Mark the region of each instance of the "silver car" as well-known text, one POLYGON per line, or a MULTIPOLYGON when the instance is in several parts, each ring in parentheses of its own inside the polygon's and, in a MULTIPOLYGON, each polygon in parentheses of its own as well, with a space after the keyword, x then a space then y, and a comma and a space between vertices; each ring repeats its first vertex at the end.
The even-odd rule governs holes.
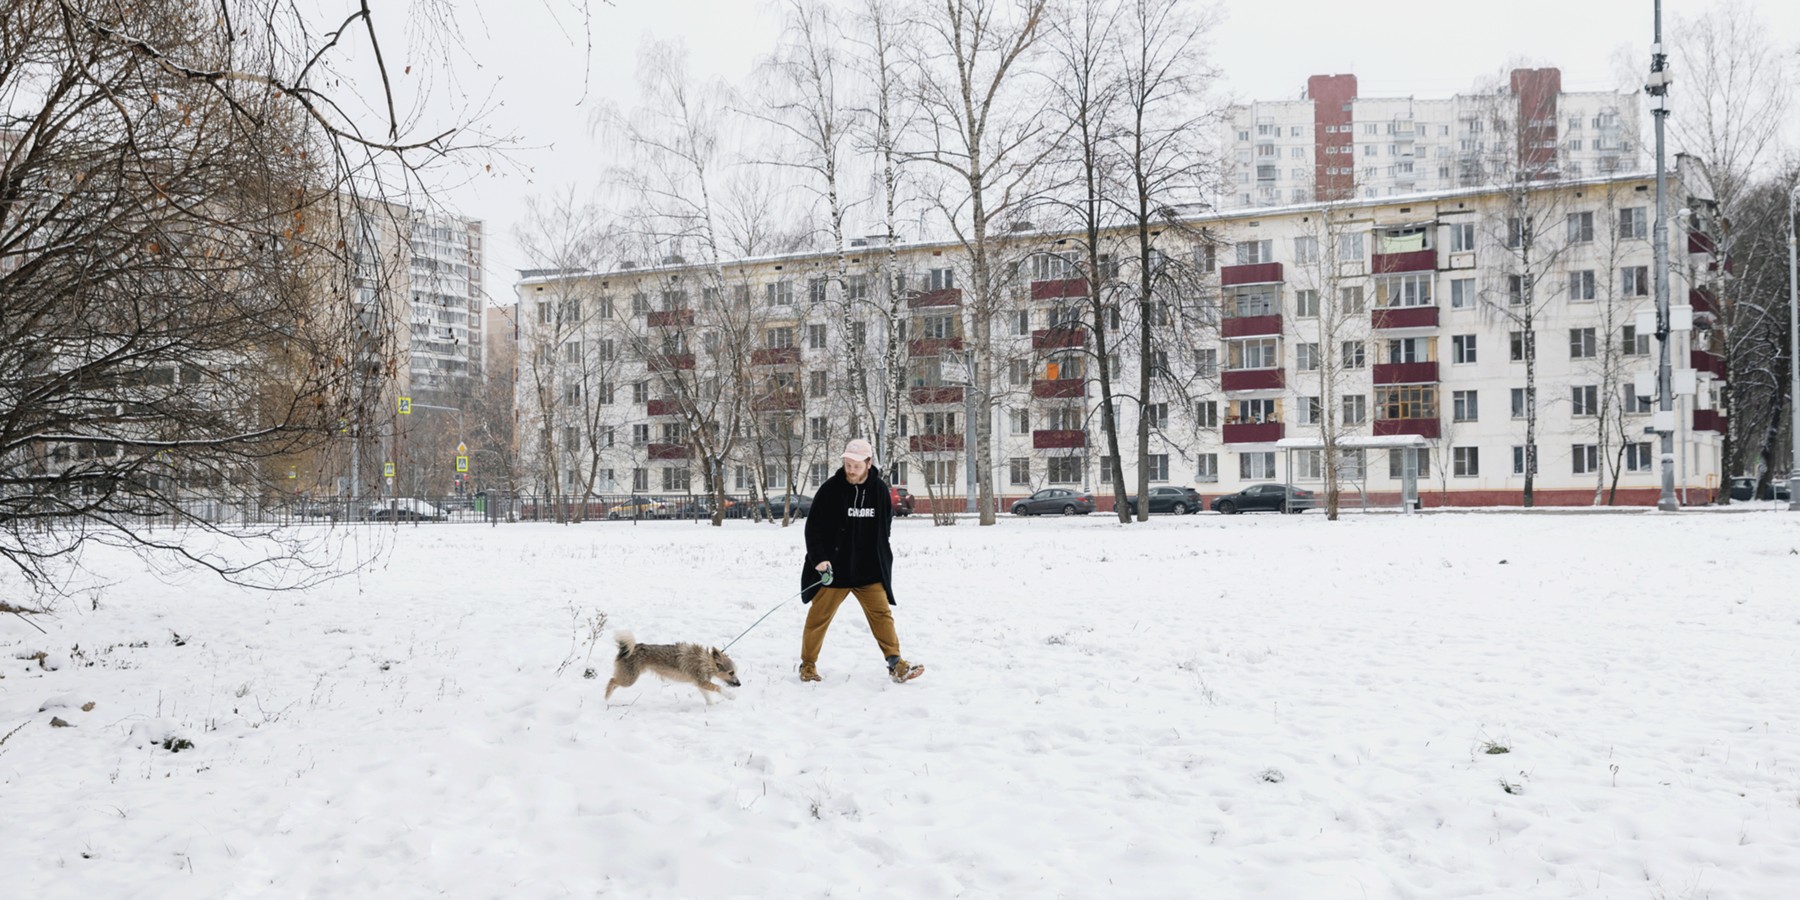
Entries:
POLYGON ((1014 503, 1011 510, 1014 515, 1023 516, 1044 514, 1085 515, 1093 512, 1096 508, 1093 496, 1089 493, 1060 488, 1046 488, 1014 503))

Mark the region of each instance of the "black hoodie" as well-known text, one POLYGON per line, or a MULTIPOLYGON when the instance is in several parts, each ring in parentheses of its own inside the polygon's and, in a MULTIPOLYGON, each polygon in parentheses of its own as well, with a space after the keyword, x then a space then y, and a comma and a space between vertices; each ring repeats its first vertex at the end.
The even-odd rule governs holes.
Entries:
POLYGON ((890 543, 892 504, 890 489, 874 465, 861 485, 852 485, 841 468, 817 490, 805 526, 806 554, 801 578, 803 602, 810 602, 816 593, 819 574, 814 567, 827 560, 833 565, 833 587, 846 588, 879 582, 886 592, 891 606, 895 604, 891 582, 892 554, 890 543))

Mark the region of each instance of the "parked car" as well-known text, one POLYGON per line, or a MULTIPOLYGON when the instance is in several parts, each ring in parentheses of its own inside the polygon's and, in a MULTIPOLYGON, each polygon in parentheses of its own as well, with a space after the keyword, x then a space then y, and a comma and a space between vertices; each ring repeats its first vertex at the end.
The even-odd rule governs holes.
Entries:
POLYGON ((295 516, 301 518, 327 518, 335 521, 339 517, 340 506, 333 503, 318 501, 304 501, 295 508, 295 516))
POLYGON ((447 517, 445 511, 425 500, 414 498, 393 498, 383 501, 377 501, 368 508, 368 518, 374 521, 442 521, 447 517))
POLYGON ((909 490, 903 487, 891 487, 891 498, 894 516, 907 516, 912 514, 914 510, 914 499, 909 490))
POLYGON ((1298 513, 1315 505, 1317 498, 1314 492, 1289 485, 1277 484, 1258 484, 1233 494, 1221 496, 1212 501, 1211 508, 1223 514, 1230 514, 1252 511, 1273 511, 1285 513, 1298 513))
POLYGON ((783 517, 784 509, 794 518, 804 518, 809 514, 812 501, 810 496, 789 494, 782 497, 771 498, 763 503, 760 508, 762 516, 773 519, 779 519, 783 517))
POLYGON ((612 507, 606 511, 606 518, 610 520, 653 518, 666 518, 669 514, 669 505, 660 500, 638 496, 634 496, 612 507))
POLYGON ((1060 488, 1046 488, 1014 503, 1011 510, 1014 515, 1021 516, 1056 513, 1067 515, 1092 513, 1096 507, 1093 496, 1089 493, 1060 488))
MULTIPOLYGON (((669 513, 671 517, 685 519, 711 519, 713 512, 713 499, 708 496, 695 496, 670 507, 669 513)), ((723 502, 724 518, 743 518, 747 516, 748 506, 741 500, 727 496, 723 502)))
MULTIPOLYGON (((1196 513, 1204 508, 1203 498, 1194 488, 1167 486, 1151 488, 1148 509, 1150 514, 1165 513, 1180 515, 1196 513)), ((1127 498, 1127 507, 1131 514, 1136 515, 1138 508, 1138 497, 1127 498)))
POLYGON ((1764 490, 1760 496, 1756 496, 1757 477, 1738 476, 1731 479, 1730 494, 1732 501, 1748 501, 1753 498, 1765 500, 1789 500, 1790 494, 1785 477, 1772 479, 1768 489, 1764 490))

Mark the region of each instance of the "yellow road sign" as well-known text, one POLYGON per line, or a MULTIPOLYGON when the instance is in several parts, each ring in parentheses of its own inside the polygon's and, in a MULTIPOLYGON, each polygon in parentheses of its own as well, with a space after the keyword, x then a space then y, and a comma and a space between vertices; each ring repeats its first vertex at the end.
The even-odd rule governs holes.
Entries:
POLYGON ((460 455, 456 457, 456 471, 460 473, 465 473, 469 471, 469 464, 467 456, 460 455))
POLYGON ((457 449, 457 456, 464 456, 468 455, 468 450, 465 443, 459 442, 457 449))
POLYGON ((386 462, 384 465, 384 476, 390 478, 394 477, 395 473, 395 464, 392 462, 386 462))
POLYGON ((402 415, 410 415, 412 411, 412 399, 409 397, 400 397, 398 400, 398 413, 402 415))

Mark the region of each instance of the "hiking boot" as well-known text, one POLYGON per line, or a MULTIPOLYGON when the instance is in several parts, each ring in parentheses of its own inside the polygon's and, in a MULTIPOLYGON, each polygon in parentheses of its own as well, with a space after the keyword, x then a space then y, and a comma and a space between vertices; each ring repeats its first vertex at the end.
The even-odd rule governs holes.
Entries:
POLYGON ((802 662, 800 666, 800 680, 804 682, 818 682, 823 680, 816 670, 815 664, 802 662))
POLYGON ((890 677, 897 683, 905 683, 917 677, 923 673, 924 665, 909 664, 904 658, 894 657, 888 661, 890 677))

